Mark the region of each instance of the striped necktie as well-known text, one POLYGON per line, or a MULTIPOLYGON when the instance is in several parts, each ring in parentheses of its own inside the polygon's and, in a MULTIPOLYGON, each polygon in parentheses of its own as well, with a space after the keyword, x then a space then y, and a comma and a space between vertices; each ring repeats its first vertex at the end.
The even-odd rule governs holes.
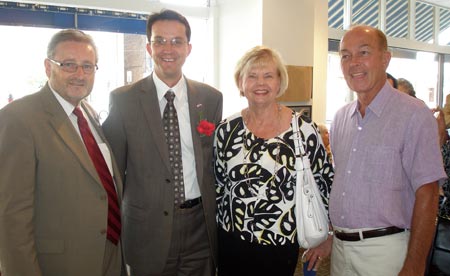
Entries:
POLYGON ((77 117, 78 126, 83 140, 92 161, 94 165, 105 190, 106 190, 108 197, 108 208, 107 231, 107 238, 113 243, 117 245, 119 238, 120 240, 121 226, 121 220, 117 194, 113 180, 104 158, 96 141, 90 129, 87 121, 79 107, 76 107, 73 112, 77 117))

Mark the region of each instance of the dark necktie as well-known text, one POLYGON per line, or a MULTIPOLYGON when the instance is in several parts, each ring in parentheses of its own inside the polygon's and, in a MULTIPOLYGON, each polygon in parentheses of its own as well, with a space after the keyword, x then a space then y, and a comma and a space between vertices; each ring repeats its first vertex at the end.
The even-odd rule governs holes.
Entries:
POLYGON ((169 90, 165 95, 167 102, 166 106, 163 113, 163 120, 164 130, 169 152, 169 160, 171 164, 172 172, 174 176, 174 204, 177 205, 184 202, 184 183, 182 161, 181 146, 180 137, 179 126, 176 109, 173 102, 175 95, 173 91, 169 90))
POLYGON ((121 226, 121 221, 120 212, 117 195, 112 177, 99 147, 80 108, 76 107, 73 112, 77 117, 78 126, 83 140, 92 161, 94 165, 105 190, 106 190, 108 197, 108 208, 107 231, 107 238, 113 243, 117 245, 119 238, 120 240, 121 226))

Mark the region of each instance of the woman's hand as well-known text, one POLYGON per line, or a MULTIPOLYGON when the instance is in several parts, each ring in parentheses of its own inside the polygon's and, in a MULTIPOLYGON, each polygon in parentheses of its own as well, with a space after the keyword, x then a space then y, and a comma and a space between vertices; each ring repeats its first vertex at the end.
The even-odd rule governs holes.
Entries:
POLYGON ((438 107, 438 108, 431 109, 433 113, 438 113, 436 120, 437 120, 438 127, 438 131, 440 142, 441 147, 448 139, 449 138, 446 130, 445 117, 442 109, 438 107))
POLYGON ((302 262, 304 262, 309 261, 307 269, 309 270, 314 269, 316 272, 322 262, 322 260, 328 257, 331 253, 333 236, 332 235, 328 235, 328 236, 327 240, 326 240, 318 246, 314 248, 309 249, 305 251, 302 257, 302 262))

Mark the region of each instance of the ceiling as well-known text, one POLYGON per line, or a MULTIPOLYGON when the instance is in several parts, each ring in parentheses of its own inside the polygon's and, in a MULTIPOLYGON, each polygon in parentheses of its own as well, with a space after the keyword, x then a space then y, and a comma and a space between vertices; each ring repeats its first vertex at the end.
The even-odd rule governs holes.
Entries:
POLYGON ((423 2, 428 2, 439 6, 444 7, 450 8, 450 0, 423 0, 423 2))

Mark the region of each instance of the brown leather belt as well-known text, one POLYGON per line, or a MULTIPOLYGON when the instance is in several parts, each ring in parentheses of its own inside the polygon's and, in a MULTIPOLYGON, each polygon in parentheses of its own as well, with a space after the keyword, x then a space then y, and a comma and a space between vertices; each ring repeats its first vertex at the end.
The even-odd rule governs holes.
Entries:
POLYGON ((179 209, 188 209, 192 208, 202 202, 201 196, 197 198, 189 200, 187 200, 179 205, 179 209))
POLYGON ((335 236, 339 239, 345 241, 359 241, 365 239, 379 237, 390 235, 406 231, 406 229, 399 228, 394 226, 390 227, 389 227, 371 230, 361 232, 361 237, 359 232, 350 233, 346 233, 341 231, 335 231, 335 236))

